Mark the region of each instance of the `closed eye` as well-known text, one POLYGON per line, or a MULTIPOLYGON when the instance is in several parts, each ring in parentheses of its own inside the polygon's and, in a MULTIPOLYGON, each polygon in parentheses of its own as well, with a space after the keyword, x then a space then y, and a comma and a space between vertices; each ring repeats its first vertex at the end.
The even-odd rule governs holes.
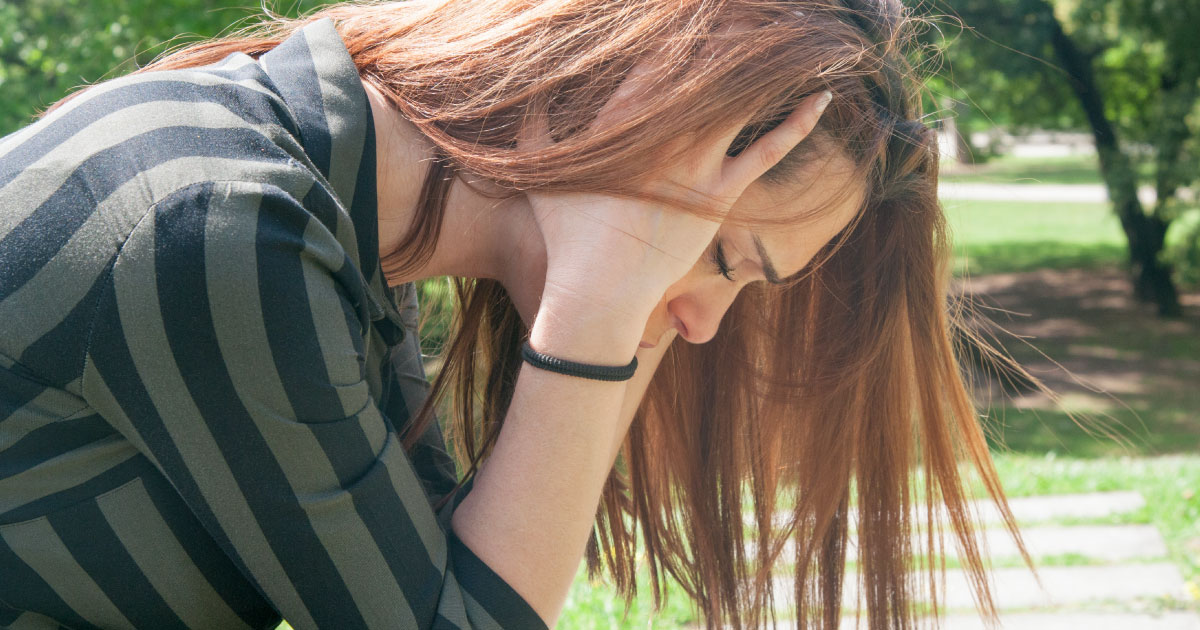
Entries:
POLYGON ((735 269, 728 264, 723 248, 722 243, 718 240, 711 256, 711 260, 718 273, 730 281, 735 281, 733 276, 735 269))

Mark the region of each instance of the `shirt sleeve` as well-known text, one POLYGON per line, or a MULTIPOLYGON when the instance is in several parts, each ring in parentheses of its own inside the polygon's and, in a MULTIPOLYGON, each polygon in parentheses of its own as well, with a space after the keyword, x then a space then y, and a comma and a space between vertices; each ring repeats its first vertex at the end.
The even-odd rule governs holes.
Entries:
MULTIPOLYGON (((289 193, 272 185, 217 181, 191 186, 154 205, 125 240, 97 303, 85 369, 83 393, 102 414, 156 464, 225 552, 295 628, 547 628, 525 601, 453 534, 447 512, 435 515, 391 423, 372 398, 365 370, 365 336, 371 323, 370 297, 359 272, 330 230, 289 193)), ((471 487, 465 486, 448 506, 451 511, 471 487)))

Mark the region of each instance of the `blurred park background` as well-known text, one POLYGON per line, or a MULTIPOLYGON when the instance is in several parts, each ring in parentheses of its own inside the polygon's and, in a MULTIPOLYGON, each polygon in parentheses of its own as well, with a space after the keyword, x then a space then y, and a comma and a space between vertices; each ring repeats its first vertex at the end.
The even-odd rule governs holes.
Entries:
MULTIPOLYGON (((1108 510, 1031 512, 1022 521, 1032 531, 1055 531, 1071 542, 1097 536, 1095 546, 1052 545, 1035 555, 1050 591, 1060 572, 1064 583, 1125 582, 1116 592, 1054 593, 1053 602, 1026 600, 1005 608, 1022 627, 1073 627, 1080 619, 1105 620, 1132 628, 1200 628, 1200 284, 1200 58, 1193 47, 1200 28, 1198 0, 928 0, 914 10, 934 20, 921 34, 916 65, 927 78, 926 112, 942 136, 942 196, 956 241, 956 291, 984 318, 995 321, 1002 346, 1059 394, 1056 401, 979 368, 974 383, 1008 496, 1065 505, 1074 500, 1108 501, 1108 510), (1135 531, 1152 536, 1123 557, 1105 555, 1135 531), (1166 575, 1160 588, 1138 587, 1166 575)), ((73 88, 123 74, 173 46, 218 34, 242 20, 262 15, 265 6, 244 0, 0 0, 0 136, 13 132, 73 88)), ((579 577, 560 628, 689 627, 698 621, 680 590, 671 589, 667 608, 655 613, 646 583, 627 618, 612 590, 579 577)), ((424 284, 424 344, 432 355, 444 340, 452 307, 445 281, 424 284)), ((324 4, 311 0, 266 4, 271 11, 293 16, 324 4)), ((1019 561, 996 553, 997 569, 1018 567, 1019 561)))

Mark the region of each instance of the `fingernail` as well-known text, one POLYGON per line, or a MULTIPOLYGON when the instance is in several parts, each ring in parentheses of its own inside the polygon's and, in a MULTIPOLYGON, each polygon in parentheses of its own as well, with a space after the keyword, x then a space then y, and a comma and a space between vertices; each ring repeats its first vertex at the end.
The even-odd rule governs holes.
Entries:
POLYGON ((818 113, 823 112, 832 100, 833 96, 831 91, 827 90, 822 93, 817 102, 816 106, 818 113))

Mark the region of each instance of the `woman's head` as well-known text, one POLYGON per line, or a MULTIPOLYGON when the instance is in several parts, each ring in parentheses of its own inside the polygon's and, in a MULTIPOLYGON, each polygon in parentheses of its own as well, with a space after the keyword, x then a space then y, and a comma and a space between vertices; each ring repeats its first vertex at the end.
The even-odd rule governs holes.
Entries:
MULTIPOLYGON (((720 262, 701 263, 663 301, 645 341, 680 323, 694 344, 672 344, 650 386, 605 494, 588 558, 590 569, 607 563, 624 593, 632 595, 639 537, 658 588, 667 575, 679 581, 705 614, 708 625, 760 626, 771 609, 773 563, 746 556, 746 512, 759 559, 777 560, 785 537, 794 537, 795 599, 800 620, 838 626, 852 493, 856 507, 861 590, 871 628, 910 628, 920 585, 912 575, 914 471, 920 466, 931 519, 947 514, 984 611, 992 610, 957 467, 963 456, 974 463, 986 487, 1008 513, 954 355, 946 300, 949 252, 936 195, 937 155, 931 131, 919 122, 919 96, 904 56, 911 23, 898 0, 412 0, 334 4, 308 19, 333 18, 360 73, 433 143, 437 158, 427 178, 418 217, 398 251, 384 260, 385 273, 420 266, 434 249, 451 174, 472 173, 511 191, 554 189, 637 195, 689 136, 701 141, 749 119, 729 152, 737 154, 811 95, 829 89, 834 97, 813 134, 745 194, 720 230, 722 261, 743 274, 736 283, 718 275, 720 262), (653 85, 620 123, 597 130, 589 124, 635 65, 648 62, 653 85), (554 144, 529 148, 516 142, 528 117, 547 113, 554 144), (775 527, 780 493, 792 497, 787 528, 775 527), (742 280, 765 278, 767 257, 779 276, 797 274, 780 285, 742 280)), ((456 448, 472 474, 495 440, 512 394, 525 327, 498 282, 459 282, 459 320, 429 401, 405 434, 408 447, 432 420, 434 400, 453 398, 456 448)), ((261 55, 306 22, 278 21, 231 38, 192 46, 146 69, 175 68, 214 62, 234 51, 261 55)), ((931 573, 943 541, 936 526, 921 540, 931 573)))
MULTIPOLYGON (((905 34, 903 9, 897 1, 735 1, 577 0, 535 3, 507 0, 487 2, 455 1, 347 6, 330 9, 363 75, 436 145, 449 171, 468 171, 514 191, 545 188, 631 194, 679 155, 664 155, 664 147, 687 147, 673 140, 686 135, 700 142, 737 121, 750 120, 729 150, 733 155, 778 123, 806 96, 829 89, 834 98, 813 135, 763 177, 722 232, 722 255, 763 263, 752 238, 758 230, 767 253, 790 273, 816 255, 802 251, 828 242, 855 214, 888 193, 888 144, 910 142, 910 154, 928 153, 928 136, 897 139, 894 129, 915 114, 901 44, 905 34), (592 119, 635 66, 649 79, 634 107, 622 121, 596 131, 592 119), (528 117, 545 113, 556 144, 521 150, 516 141, 528 117), (815 183, 824 198, 814 198, 815 183)), ((678 312, 672 314, 668 295, 658 321, 650 321, 645 340, 651 342, 673 326, 690 342, 710 338, 724 305, 732 302, 728 286, 702 291, 686 282, 676 287, 678 312)), ((385 270, 395 273, 417 266, 432 249, 409 246, 385 258, 385 270)), ((432 225, 411 234, 432 234, 432 225)))
POLYGON ((555 2, 446 0, 333 7, 325 13, 335 18, 362 73, 443 151, 449 164, 519 190, 546 187, 633 193, 653 175, 652 168, 676 157, 661 153, 666 146, 687 149, 673 140, 683 135, 712 136, 749 117, 749 123, 730 149, 733 155, 787 115, 805 96, 830 89, 835 98, 814 135, 772 170, 768 180, 782 182, 815 154, 842 151, 866 178, 890 134, 890 122, 911 116, 911 92, 902 85, 905 69, 898 47, 903 17, 898 1, 838 2, 803 0, 751 1, 563 0, 555 2), (649 78, 636 107, 623 120, 596 131, 590 122, 635 65, 649 78), (516 139, 527 116, 546 113, 556 144, 518 150, 516 139))
MULTIPOLYGON (((441 168, 430 174, 431 181, 449 172, 469 172, 513 191, 543 188, 634 194, 676 155, 666 155, 664 147, 686 152, 688 144, 673 141, 684 135, 702 141, 741 121, 748 121, 728 152, 735 155, 779 122, 806 96, 830 89, 834 98, 813 134, 764 176, 760 187, 776 189, 775 198, 784 203, 783 190, 803 195, 807 164, 836 158, 854 171, 839 179, 860 189, 864 207, 888 195, 902 179, 929 181, 928 171, 911 178, 897 169, 917 170, 909 160, 899 165, 891 156, 899 144, 909 144, 908 154, 929 157, 929 131, 914 121, 917 100, 903 55, 908 21, 900 0, 521 0, 414 0, 383 2, 367 1, 331 5, 307 19, 333 18, 361 74, 435 145, 441 168), (592 119, 636 66, 646 84, 633 109, 619 122, 596 130, 592 119), (520 147, 516 140, 529 116, 546 114, 555 144, 520 147)), ((253 55, 268 50, 306 21, 283 21, 256 29, 254 38, 197 45, 150 66, 147 70, 218 60, 234 42, 253 55)), ((779 226, 804 224, 823 209, 808 203, 797 207, 804 212, 744 213, 741 225, 779 226)), ((409 268, 429 253, 426 248, 401 247, 384 265, 409 268)))

